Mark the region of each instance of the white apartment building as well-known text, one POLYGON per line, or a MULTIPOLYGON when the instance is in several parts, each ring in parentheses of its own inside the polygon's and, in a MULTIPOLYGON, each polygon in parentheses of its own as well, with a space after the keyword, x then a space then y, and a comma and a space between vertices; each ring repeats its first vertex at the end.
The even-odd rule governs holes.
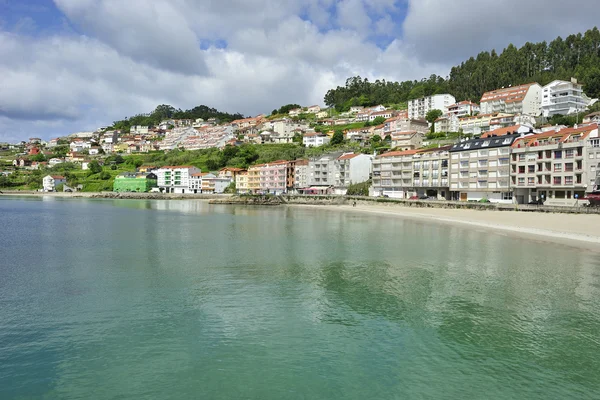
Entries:
POLYGON ((484 93, 480 102, 481 114, 501 113, 518 114, 525 114, 535 116, 539 116, 541 113, 542 87, 537 82, 523 85, 499 89, 484 93))
POLYGON ((149 127, 147 126, 135 125, 137 126, 131 126, 130 129, 130 133, 141 134, 148 134, 149 132, 149 127))
POLYGON ((591 99, 587 97, 583 91, 583 85, 578 83, 576 79, 572 77, 571 81, 555 80, 542 88, 542 102, 541 104, 543 117, 551 117, 558 114, 563 115, 567 115, 584 111, 589 106, 595 103, 598 99, 591 99))
POLYGON ((449 115, 453 115, 459 118, 474 115, 480 112, 481 110, 479 105, 470 101, 462 101, 449 106, 447 114, 449 115))
POLYGON ((303 138, 303 142, 304 146, 309 147, 316 147, 324 145, 330 142, 330 139, 326 134, 322 133, 315 132, 313 133, 308 133, 304 134, 303 138))
POLYGON ((402 198, 407 199, 413 196, 426 196, 441 199, 449 199, 449 146, 446 147, 426 150, 419 150, 397 151, 385 153, 375 158, 373 162, 373 196, 385 195, 392 198, 402 198))
POLYGON ((192 166, 165 166, 156 170, 157 180, 157 184, 161 191, 168 193, 179 193, 181 194, 190 193, 190 178, 192 174, 202 173, 199 168, 192 166))
POLYGON ((308 161, 308 187, 321 187, 323 192, 334 186, 335 182, 335 175, 336 171, 334 163, 343 153, 339 152, 335 153, 326 154, 318 158, 315 158, 308 161))
POLYGON ((469 201, 476 201, 485 200, 496 203, 513 203, 513 197, 512 190, 510 186, 510 150, 512 143, 522 135, 514 134, 497 137, 474 139, 457 143, 450 150, 450 188, 452 200, 469 201))
POLYGON ((370 178, 373 156, 365 154, 345 153, 338 157, 334 162, 334 194, 345 195, 349 185, 364 182, 370 178))
POLYGON ((445 114, 448 112, 448 107, 456 103, 455 97, 449 94, 439 94, 435 95, 411 100, 408 101, 408 115, 409 119, 425 119, 427 114, 430 110, 439 109, 445 114))

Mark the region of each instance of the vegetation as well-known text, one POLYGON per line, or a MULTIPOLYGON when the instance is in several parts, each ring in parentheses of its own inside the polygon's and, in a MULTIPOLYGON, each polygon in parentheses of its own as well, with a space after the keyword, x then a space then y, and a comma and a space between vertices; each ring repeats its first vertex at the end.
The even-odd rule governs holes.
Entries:
POLYGON ((359 76, 347 79, 345 86, 340 86, 327 92, 324 99, 325 103, 339 111, 347 111, 352 106, 370 106, 378 104, 401 103, 420 97, 443 93, 452 93, 458 101, 465 100, 478 101, 484 92, 507 86, 536 82, 544 85, 556 79, 569 80, 572 76, 585 84, 585 92, 591 97, 600 97, 600 32, 596 27, 582 34, 570 35, 565 39, 559 37, 550 42, 525 43, 520 49, 511 44, 498 55, 495 50, 483 52, 452 68, 447 79, 434 75, 420 81, 391 82, 383 80, 372 82, 359 76))
POLYGON ((353 196, 368 196, 369 194, 369 189, 371 185, 371 180, 363 182, 349 185, 347 191, 346 195, 353 196))
POLYGON ((433 109, 429 111, 428 111, 425 118, 431 125, 430 133, 435 131, 435 122, 437 119, 443 115, 443 111, 442 111, 438 109, 433 109))
POLYGON ((278 109, 274 109, 271 114, 271 115, 275 115, 279 114, 281 115, 285 115, 289 114, 289 111, 295 109, 301 108, 301 106, 297 104, 288 104, 283 106, 278 109))

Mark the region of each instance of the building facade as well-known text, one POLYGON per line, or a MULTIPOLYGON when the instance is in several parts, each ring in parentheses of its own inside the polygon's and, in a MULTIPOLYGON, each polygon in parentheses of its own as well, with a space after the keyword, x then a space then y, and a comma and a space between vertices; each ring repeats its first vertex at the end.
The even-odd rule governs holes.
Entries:
POLYGON ((588 192, 593 191, 596 178, 596 169, 598 161, 596 155, 600 156, 600 147, 593 147, 598 139, 598 129, 597 125, 585 127, 565 129, 527 136, 517 139, 512 146, 511 153, 511 184, 516 202, 520 204, 535 202, 543 202, 547 205, 557 205, 574 206, 588 192))
POLYGON ((449 199, 449 146, 442 148, 423 150, 396 151, 382 154, 373 160, 373 195, 378 196, 387 196, 393 198, 402 198, 407 199, 414 196, 421 197, 425 196, 440 199, 449 199))
POLYGON ((308 133, 304 134, 303 139, 303 143, 305 147, 316 147, 324 145, 330 142, 330 138, 325 134, 316 132, 312 133, 308 133))
POLYGON ((334 165, 334 193, 336 194, 345 195, 349 185, 367 181, 371 176, 371 169, 373 156, 365 154, 348 153, 340 155, 333 163, 334 165))
POLYGON ((295 190, 300 191, 309 187, 308 176, 308 160, 296 160, 295 164, 294 173, 294 182, 293 186, 295 190))
POLYGON ((510 183, 510 150, 513 143, 520 135, 514 135, 468 140, 453 145, 450 150, 450 191, 452 200, 469 201, 488 201, 498 203, 513 203, 513 198, 510 183))
POLYGON ((202 172, 199 168, 192 166, 165 166, 156 170, 157 182, 158 187, 163 191, 167 193, 175 193, 184 194, 190 192, 190 175, 202 172))
POLYGON ((573 78, 569 81, 555 80, 542 88, 542 102, 541 104, 543 117, 551 117, 554 115, 567 115, 584 111, 589 106, 598 100, 588 98, 583 91, 583 85, 578 83, 576 79, 573 78))
POLYGON ((448 112, 448 107, 456 103, 456 99, 451 94, 439 94, 435 95, 411 100, 408 101, 408 115, 409 119, 425 119, 428 112, 435 109, 440 109, 444 115, 448 112))
POLYGON ((391 134, 391 144, 392 148, 397 148, 400 150, 412 150, 417 149, 421 147, 423 143, 423 134, 419 132, 413 131, 406 132, 396 132, 391 134))
POLYGON ((453 115, 459 118, 468 116, 472 116, 476 114, 480 113, 481 110, 479 105, 470 101, 462 101, 449 106, 448 109, 447 115, 453 115))
POLYGON ((537 82, 523 85, 499 89, 484 93, 481 99, 480 106, 482 114, 500 113, 517 114, 525 114, 535 116, 539 116, 541 112, 542 88, 537 82))

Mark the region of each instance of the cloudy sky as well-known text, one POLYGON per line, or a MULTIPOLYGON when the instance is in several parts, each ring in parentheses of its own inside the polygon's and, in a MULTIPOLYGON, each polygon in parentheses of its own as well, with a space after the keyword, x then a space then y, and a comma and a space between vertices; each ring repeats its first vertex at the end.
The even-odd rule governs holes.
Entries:
POLYGON ((396 80, 419 79, 434 73, 446 76, 451 66, 484 49, 501 49, 511 42, 519 46, 527 41, 552 40, 555 36, 585 31, 596 24, 597 0, 397 0, 0 0, 0 141, 13 141, 34 135, 44 138, 97 128, 127 116, 150 111, 158 104, 168 104, 184 109, 203 104, 225 111, 255 115, 291 102, 304 105, 321 104, 325 92, 355 75, 396 80))

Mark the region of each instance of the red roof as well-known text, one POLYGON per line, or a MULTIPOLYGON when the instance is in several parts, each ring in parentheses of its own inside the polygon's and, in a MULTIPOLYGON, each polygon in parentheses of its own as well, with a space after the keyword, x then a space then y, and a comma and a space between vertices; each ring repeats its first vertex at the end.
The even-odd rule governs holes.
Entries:
POLYGON ((400 156, 411 155, 415 154, 419 152, 419 150, 408 150, 404 151, 394 151, 381 154, 377 157, 389 157, 400 156))
POLYGON ((338 156, 338 160, 345 160, 354 158, 358 156, 358 154, 352 153, 348 154, 345 154, 339 157, 338 156))
POLYGON ((526 95, 530 87, 537 83, 531 83, 523 85, 505 88, 495 90, 484 93, 481 99, 482 103, 487 101, 502 100, 506 102, 517 101, 522 101, 526 95))
POLYGON ((510 134, 517 133, 519 128, 520 128, 520 125, 513 125, 515 126, 511 126, 503 128, 495 129, 491 131, 485 133, 480 137, 482 138, 486 138, 494 136, 502 136, 510 134))

